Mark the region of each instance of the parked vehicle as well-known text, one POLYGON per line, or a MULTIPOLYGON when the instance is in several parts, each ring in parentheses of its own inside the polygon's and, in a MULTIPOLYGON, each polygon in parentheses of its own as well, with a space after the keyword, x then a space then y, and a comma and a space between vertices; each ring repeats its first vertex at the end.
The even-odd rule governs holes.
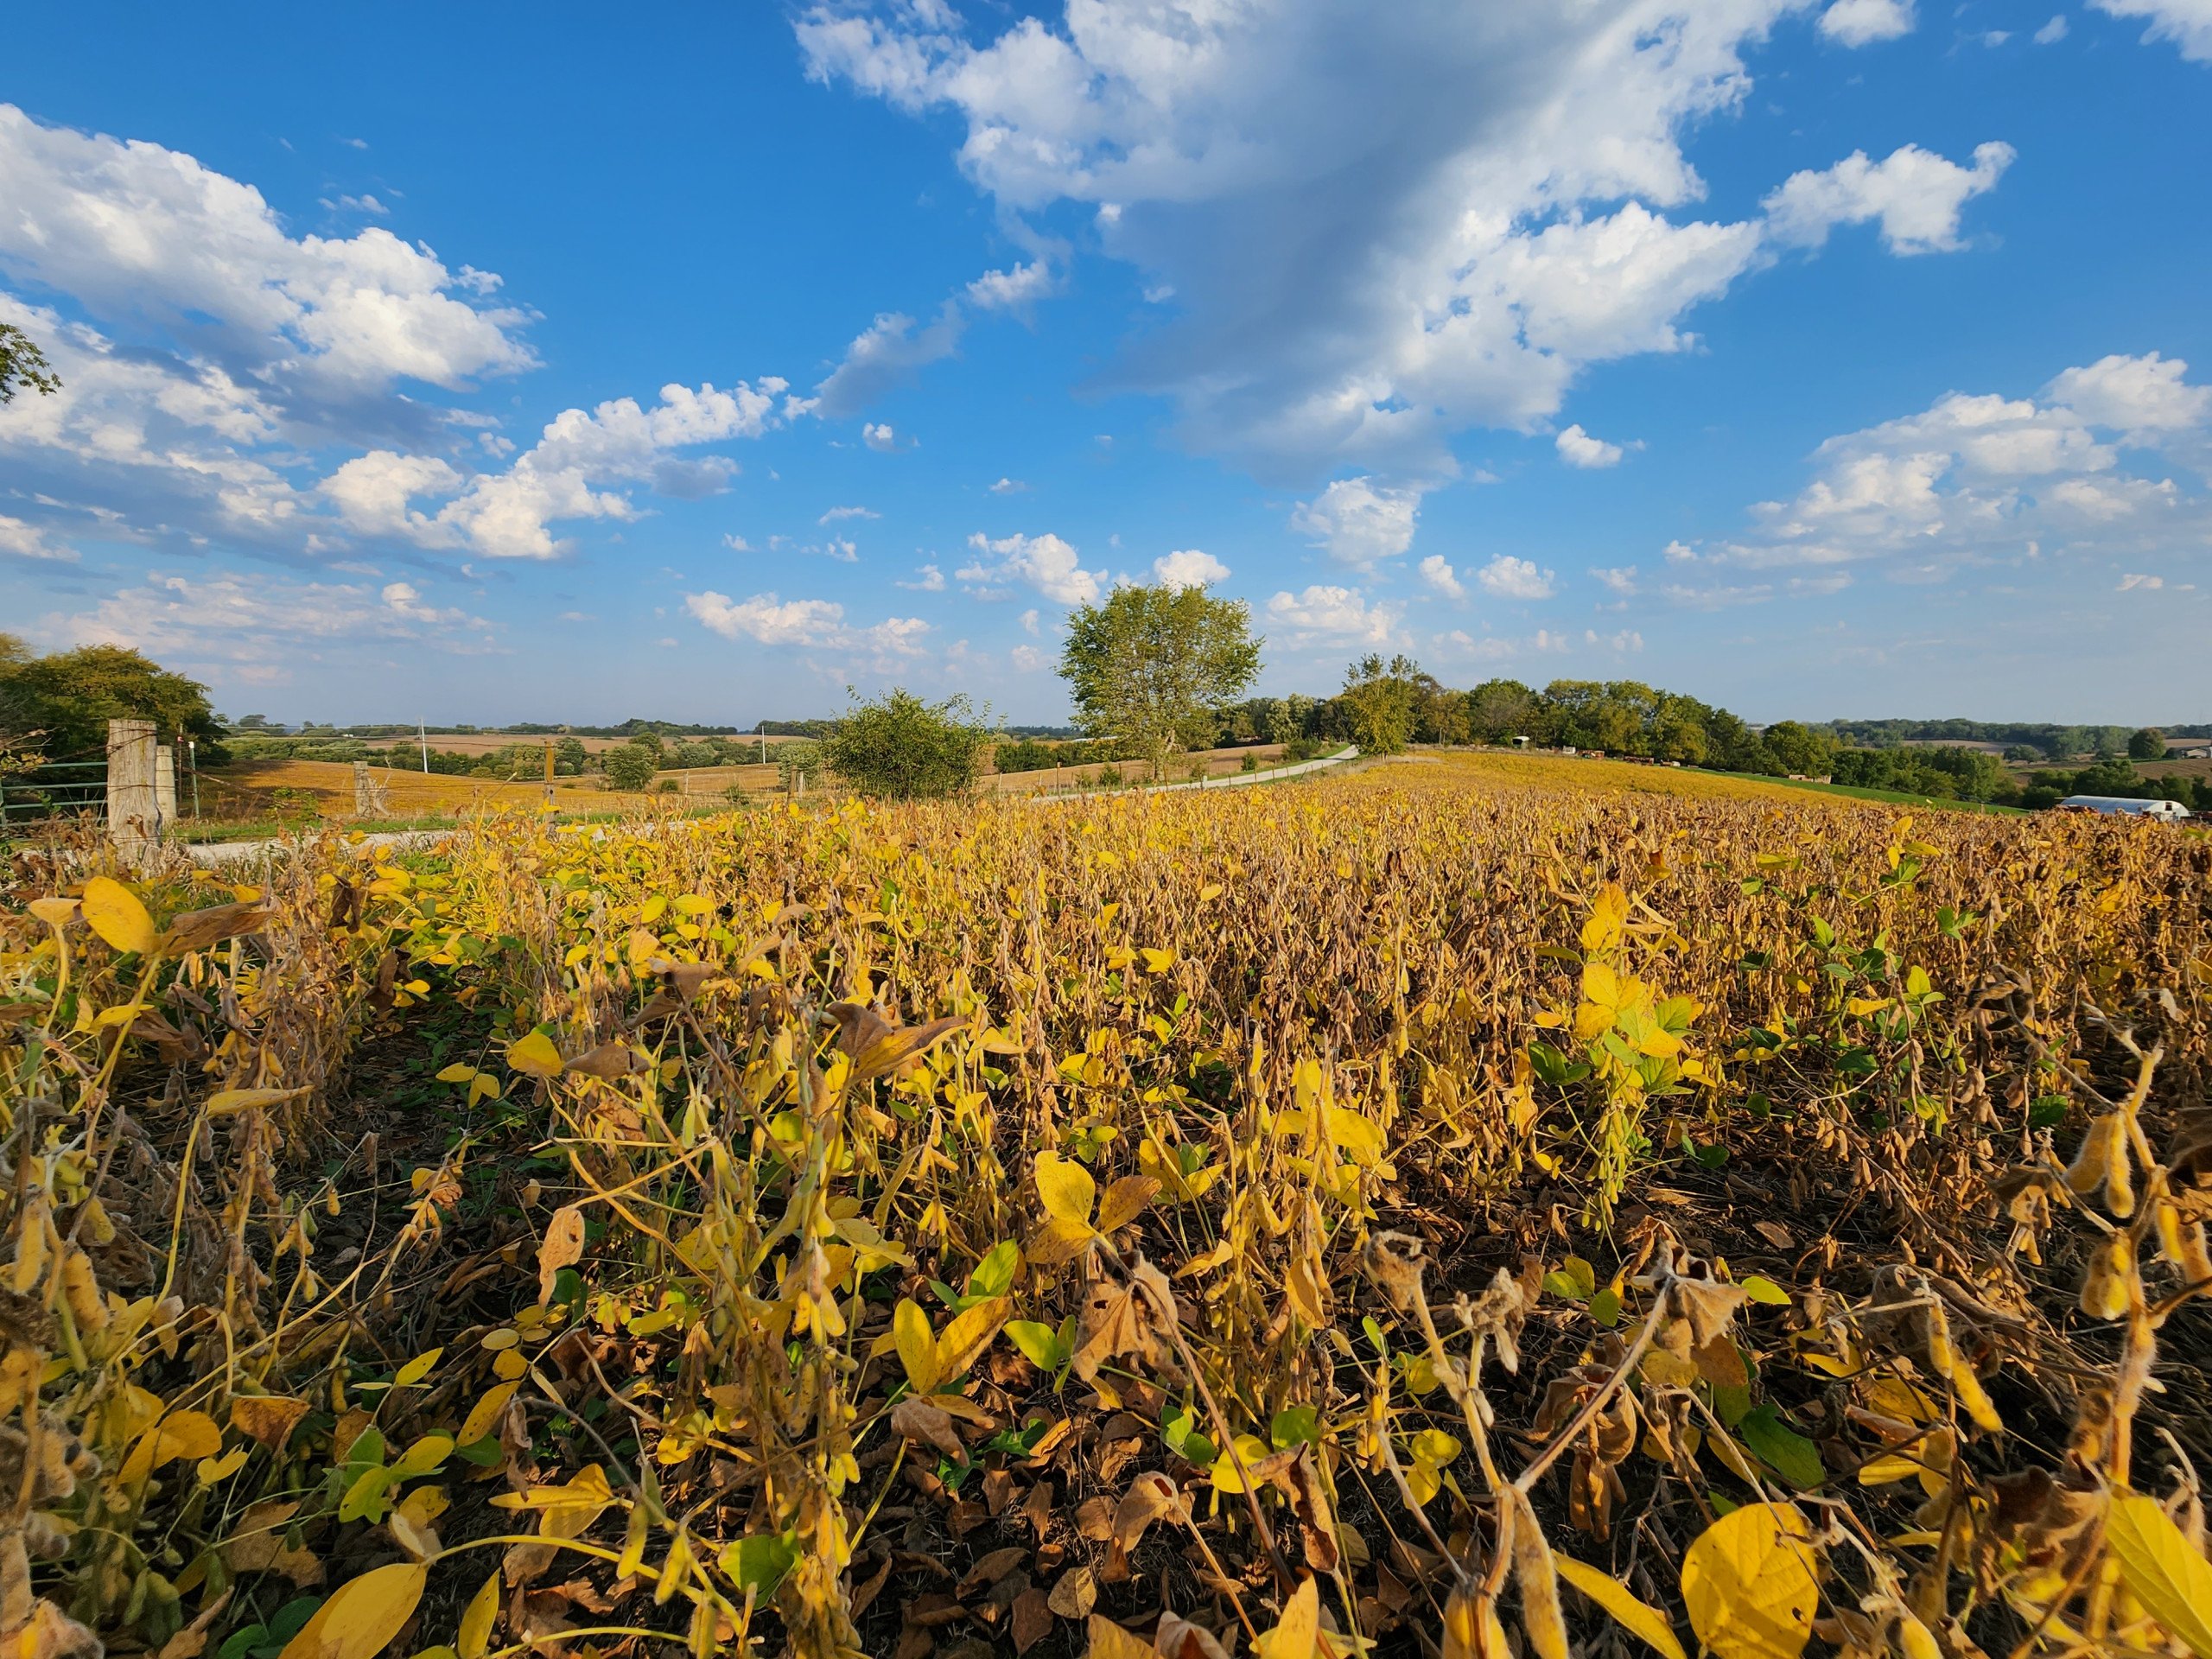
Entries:
POLYGON ((2162 822, 2177 822, 2190 818, 2193 815, 2184 804, 2171 800, 2085 795, 2075 795, 2058 802, 2056 810, 2063 811, 2088 812, 2109 815, 2151 817, 2162 822))

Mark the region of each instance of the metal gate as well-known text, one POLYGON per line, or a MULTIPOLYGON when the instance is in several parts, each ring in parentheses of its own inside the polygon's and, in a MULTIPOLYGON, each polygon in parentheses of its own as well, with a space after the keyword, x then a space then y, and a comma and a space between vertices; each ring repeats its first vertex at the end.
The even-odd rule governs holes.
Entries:
POLYGON ((107 810, 107 760, 104 759, 48 761, 18 772, 0 773, 0 836, 14 833, 33 823, 60 817, 87 817, 105 820, 107 810))

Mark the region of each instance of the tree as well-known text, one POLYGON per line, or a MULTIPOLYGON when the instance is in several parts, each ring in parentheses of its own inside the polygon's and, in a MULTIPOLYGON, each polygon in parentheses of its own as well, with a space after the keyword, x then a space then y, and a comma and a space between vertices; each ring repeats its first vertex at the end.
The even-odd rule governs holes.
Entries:
POLYGON ((1148 760, 1157 779, 1170 753, 1211 737, 1214 714, 1243 695, 1259 672, 1261 640, 1251 634, 1247 604, 1209 596, 1202 588, 1164 585, 1118 587, 1103 603, 1082 606, 1071 615, 1058 671, 1070 685, 1079 721, 1089 735, 1118 737, 1148 760))
POLYGON ((11 650, 0 651, 0 732, 21 739, 42 732, 44 752, 50 756, 88 753, 104 749, 111 718, 150 719, 164 743, 181 736, 199 741, 204 760, 223 759, 219 746, 223 734, 203 684, 160 667, 135 650, 100 645, 41 657, 33 657, 10 639, 11 650))
POLYGON ((1466 715, 1472 735, 1478 741, 1495 744, 1510 742, 1516 736, 1525 736, 1541 743, 1548 734, 1530 729, 1539 722, 1538 698, 1528 686, 1512 679, 1494 679, 1480 684, 1466 694, 1466 715))
POLYGON ((601 766, 610 787, 624 792, 639 792, 647 787, 658 767, 656 749, 635 740, 605 752, 601 758, 601 766))
POLYGON ((52 373, 41 350, 18 328, 11 324, 0 323, 0 406, 13 400, 19 386, 27 386, 43 395, 53 395, 61 385, 59 378, 52 373))
POLYGON ((823 761, 843 782, 866 795, 900 800, 941 798, 963 792, 971 786, 980 769, 989 735, 964 696, 931 704, 901 687, 855 707, 836 722, 821 747, 823 761))
POLYGON ((2144 728, 2132 733, 2126 742, 2126 756, 2134 760, 2164 760, 2166 752, 2166 740, 2162 731, 2153 728, 2144 728))
POLYGON ((1423 676, 1416 663, 1402 656, 1394 657, 1387 664, 1378 654, 1372 654, 1348 666, 1344 687, 1340 696, 1352 737, 1364 754, 1388 754, 1401 752, 1414 734, 1423 676))
POLYGON ((1785 774, 1816 777, 1831 773, 1835 747, 1830 738, 1796 721, 1783 721, 1768 727, 1763 735, 1764 746, 1785 774))

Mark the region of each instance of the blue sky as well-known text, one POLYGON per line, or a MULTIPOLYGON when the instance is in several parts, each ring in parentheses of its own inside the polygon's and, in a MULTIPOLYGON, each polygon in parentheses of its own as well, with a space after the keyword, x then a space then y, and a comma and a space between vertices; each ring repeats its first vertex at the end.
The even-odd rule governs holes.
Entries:
POLYGON ((1197 580, 1249 602, 1268 643, 1262 690, 1326 693, 1364 651, 1407 652, 1447 683, 1632 676, 1767 718, 1901 714, 2121 721, 2212 719, 2212 0, 1934 5, 1928 0, 1599 0, 1571 8, 1432 0, 1085 0, 1075 6, 830 2, 537 16, 485 9, 42 6, 17 16, 0 79, 0 315, 43 343, 66 390, 0 410, 0 625, 47 647, 112 639, 207 679, 223 709, 298 719, 751 721, 832 711, 849 685, 968 692, 1016 721, 1065 717, 1052 663, 1066 610, 1121 580, 1197 580))

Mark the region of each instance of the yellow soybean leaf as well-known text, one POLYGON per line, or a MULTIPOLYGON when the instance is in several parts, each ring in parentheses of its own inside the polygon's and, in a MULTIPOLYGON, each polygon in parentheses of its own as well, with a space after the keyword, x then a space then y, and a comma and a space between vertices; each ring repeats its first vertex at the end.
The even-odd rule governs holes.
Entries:
POLYGON ((462 1083, 470 1081, 477 1076, 476 1069, 464 1063, 456 1062, 449 1065, 440 1070, 435 1075, 438 1081, 448 1083, 462 1083))
POLYGON ((1327 1122, 1331 1139, 1347 1160, 1363 1167, 1373 1168, 1382 1162, 1386 1145, 1381 1128, 1357 1111, 1335 1106, 1327 1110, 1327 1122))
POLYGON ((1591 914, 1580 930, 1580 941, 1586 952, 1601 952, 1620 943, 1628 914, 1628 900, 1618 883, 1607 883, 1598 894, 1591 914))
POLYGON ((470 1602, 461 1618, 456 1641, 460 1659, 483 1659, 489 1648, 490 1636, 499 1609, 499 1575, 496 1571, 490 1575, 470 1602))
POLYGON ((949 1323, 935 1344, 935 1357, 939 1383, 951 1382, 970 1369, 1005 1324, 1014 1307, 1011 1297, 1000 1296, 974 1305, 960 1313, 949 1323))
POLYGON ((1085 1659, 1158 1659, 1153 1642, 1137 1637, 1104 1616, 1093 1612, 1088 1618, 1088 1641, 1085 1659))
POLYGON ((1111 1233, 1134 1219, 1150 1202, 1160 1189, 1160 1183, 1149 1174, 1122 1177, 1111 1185, 1100 1205, 1096 1224, 1098 1231, 1111 1233))
POLYGON ((195 1471, 201 1484, 212 1485, 227 1478, 243 1466, 249 1456, 249 1448, 241 1446, 219 1459, 209 1458, 200 1459, 195 1471))
POLYGON ((397 1637, 419 1604, 427 1580, 427 1567, 420 1562, 402 1562, 378 1568, 340 1586, 286 1645, 279 1659, 372 1659, 397 1637))
POLYGON ((1091 1230, 1090 1220, 1096 1190, 1093 1177, 1079 1164, 1045 1152, 1035 1161, 1034 1176, 1040 1200, 1048 1216, 1086 1234, 1091 1230))
POLYGON ((250 1109, 262 1109, 303 1096, 311 1091, 303 1085, 291 1088, 258 1088, 224 1090, 210 1096, 205 1107, 210 1117, 230 1116, 250 1109))
POLYGON ((2170 1633, 2180 1639, 2201 1659, 2212 1659, 2212 1567, 2152 1498, 2139 1494, 2126 1494, 2113 1501, 2106 1533, 2126 1588, 2170 1633))
POLYGON ((143 1435, 125 1463, 120 1477, 126 1485, 143 1479, 168 1464, 182 1459, 211 1459, 220 1453, 222 1435, 220 1427, 203 1412, 188 1410, 171 1413, 143 1435))
POLYGON ((911 1299, 901 1300, 894 1312, 893 1328, 894 1344, 912 1388, 920 1395, 934 1392, 938 1378, 936 1340, 925 1310, 911 1299))
POLYGON ((1316 1580, 1310 1576, 1303 1580, 1299 1587, 1285 1605, 1281 1619, 1273 1630, 1259 1637, 1253 1644, 1260 1659, 1313 1659, 1319 1650, 1319 1607, 1316 1580))
POLYGON ((157 931, 143 904, 124 884, 106 876, 95 876, 87 882, 80 902, 85 919, 97 934, 118 952, 144 954, 154 949, 157 931))
POLYGON ((545 1033, 533 1030, 511 1045, 506 1052, 506 1061, 510 1069, 536 1078, 548 1078, 559 1074, 563 1063, 558 1049, 545 1033))
POLYGON ((1598 1569, 1573 1559, 1554 1554, 1554 1564, 1560 1577, 1605 1611, 1623 1627, 1668 1659, 1687 1659, 1686 1652, 1663 1614, 1631 1594, 1620 1582, 1598 1569))
POLYGON ((1702 1643, 1720 1659, 1797 1659, 1808 1640, 1819 1594, 1814 1573, 1810 1526, 1801 1511, 1788 1504, 1746 1504, 1716 1520, 1688 1549, 1681 1571, 1681 1587, 1693 1626, 1702 1643))
POLYGON ((517 1382, 498 1383, 483 1395, 470 1412, 455 1440, 456 1446, 470 1446, 486 1437, 518 1389, 517 1382))
POLYGON ((410 1360, 400 1368, 394 1378, 394 1387, 410 1387, 423 1381, 436 1365, 442 1354, 442 1346, 429 1351, 410 1360))

